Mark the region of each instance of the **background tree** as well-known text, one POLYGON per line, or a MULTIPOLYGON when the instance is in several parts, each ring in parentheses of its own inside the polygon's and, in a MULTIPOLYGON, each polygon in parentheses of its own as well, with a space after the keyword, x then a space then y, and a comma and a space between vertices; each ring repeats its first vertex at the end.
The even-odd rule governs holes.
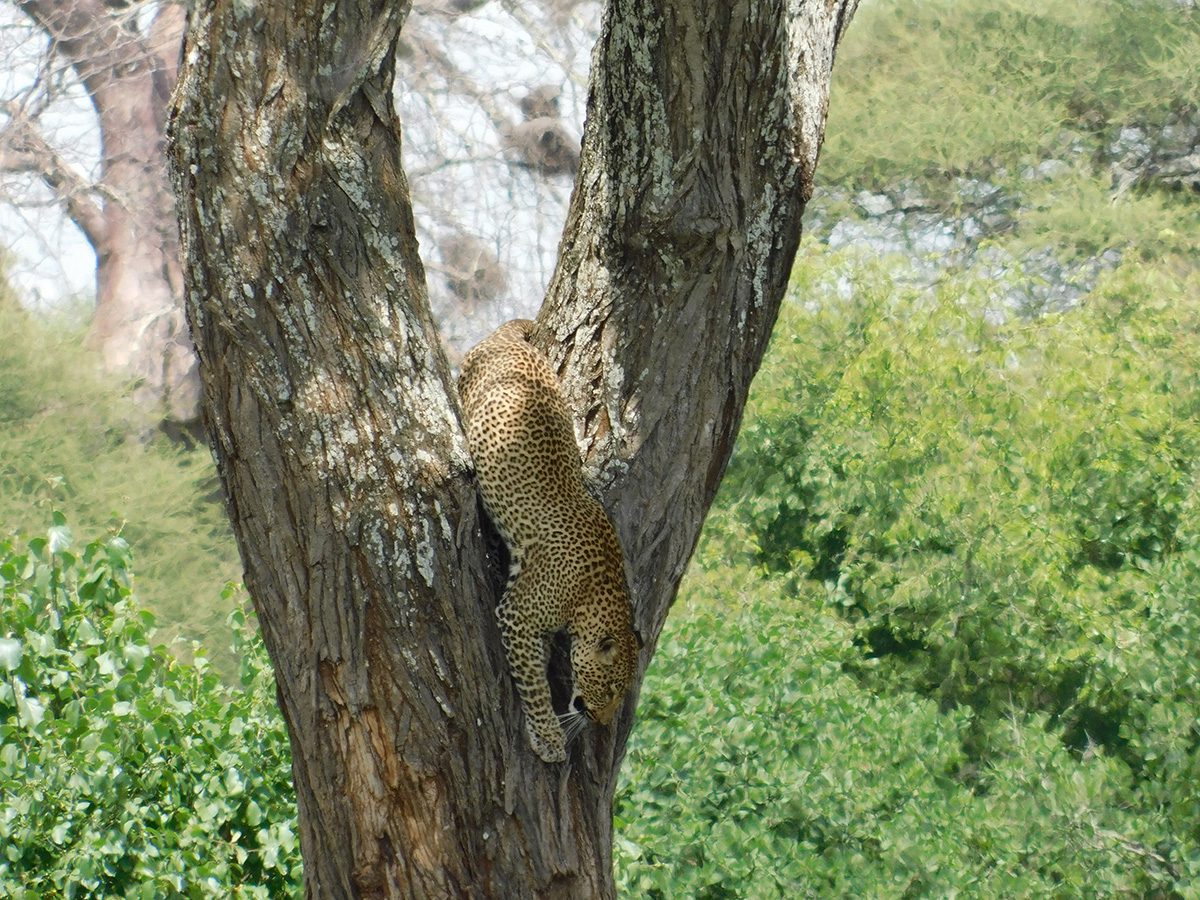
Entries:
MULTIPOLYGON (((241 5, 223 0, 201 5, 190 32, 173 124, 173 172, 187 261, 187 307, 201 360, 205 408, 235 531, 290 728, 308 896, 611 896, 611 806, 616 774, 634 714, 629 702, 612 729, 583 736, 565 766, 546 766, 529 751, 492 614, 504 574, 484 535, 449 371, 427 298, 391 97, 396 43, 409 4, 358 2, 241 5)), ((556 272, 539 319, 558 340, 548 348, 575 410, 587 465, 624 541, 640 627, 653 648, 731 449, 746 395, 783 297, 821 140, 834 52, 857 3, 766 0, 720 7, 697 0, 613 0, 595 54, 580 169, 556 272)))
MULTIPOLYGON (((165 170, 165 106, 175 84, 185 20, 184 3, 155 0, 13 0, 24 16, 0 18, 3 52, 10 53, 10 90, 0 89, 0 203, 24 212, 50 201, 59 206, 84 237, 96 260, 95 305, 88 338, 106 369, 138 379, 140 403, 173 423, 190 423, 198 418, 199 384, 182 308, 182 286, 174 205, 165 170), (74 132, 94 128, 100 139, 97 153, 74 132), (76 122, 80 103, 90 106, 95 119, 76 122)), ((437 248, 431 294, 439 320, 455 322, 448 334, 455 355, 505 318, 532 309, 513 300, 516 294, 532 296, 544 286, 553 257, 553 240, 541 238, 561 216, 577 156, 577 131, 567 124, 580 118, 581 102, 556 103, 565 88, 572 102, 582 95, 585 37, 594 34, 596 3, 546 2, 489 10, 478 26, 464 13, 483 4, 418 3, 401 52, 411 61, 399 101, 411 126, 407 161, 416 175, 415 204, 421 215, 420 241, 437 248), (525 85, 534 68, 498 75, 501 60, 482 51, 497 41, 497 31, 509 41, 529 45, 539 77, 551 83, 525 85), (505 210, 491 207, 490 198, 507 196, 505 210), (542 98, 533 112, 523 108, 533 95, 542 98)), ((63 267, 80 268, 78 261, 62 260, 63 267)))
POLYGON ((96 261, 96 301, 88 338, 106 368, 136 376, 146 405, 159 406, 168 419, 185 422, 196 419, 200 387, 182 310, 182 279, 173 201, 163 160, 167 102, 175 81, 185 16, 183 5, 164 3, 143 19, 141 5, 101 0, 19 0, 17 6, 39 27, 49 42, 28 87, 4 103, 7 120, 0 135, 0 172, 33 174, 48 187, 94 250, 96 261), (78 80, 95 110, 101 146, 96 178, 90 178, 50 136, 43 116, 63 92, 66 68, 78 80))

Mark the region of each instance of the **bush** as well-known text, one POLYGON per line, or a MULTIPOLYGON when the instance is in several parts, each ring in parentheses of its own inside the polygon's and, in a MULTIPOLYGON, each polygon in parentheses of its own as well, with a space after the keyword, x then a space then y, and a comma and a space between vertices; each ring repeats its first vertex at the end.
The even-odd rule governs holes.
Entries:
POLYGON ((1200 365, 1200 283, 1169 283, 1127 265, 1089 298, 1083 309, 1043 320, 996 322, 986 307, 986 285, 962 281, 930 294, 898 288, 877 273, 860 272, 852 300, 787 312, 718 503, 742 524, 764 568, 828 584, 830 603, 856 625, 856 638, 869 652, 860 669, 884 684, 903 684, 948 705, 965 704, 990 715, 1014 704, 1060 717, 1074 741, 1118 741, 1125 704, 1101 686, 1114 678, 1104 660, 1134 664, 1129 649, 1156 638, 1150 623, 1168 613, 1164 579, 1194 551, 1183 538, 1197 483, 1195 461, 1200 445, 1200 387, 1191 375, 1200 365))
POLYGON ((716 840, 731 819, 767 823, 746 838, 759 857, 759 875, 738 869, 716 845, 682 865, 699 880, 696 896, 774 896, 767 870, 789 872, 785 895, 798 884, 836 893, 853 889, 836 874, 875 872, 880 892, 1099 895, 1174 890, 1193 897, 1200 874, 1200 735, 1195 716, 1200 638, 1200 498, 1196 459, 1200 444, 1200 281, 1129 263, 1114 273, 1075 311, 1032 321, 1009 318, 990 306, 994 286, 966 276, 923 291, 896 284, 880 267, 808 247, 795 272, 795 302, 785 311, 695 561, 703 596, 747 597, 739 629, 704 615, 667 636, 645 691, 625 806, 627 882, 664 890, 668 839, 716 840), (790 796, 814 797, 820 815, 855 825, 836 842, 778 842, 771 819, 790 796), (765 767, 766 793, 735 796, 703 770, 732 752, 748 785, 759 783, 753 766, 765 767), (633 810, 654 808, 654 793, 682 797, 668 834, 633 810), (854 812, 846 815, 813 777, 854 777, 854 812), (736 646, 764 640, 782 648, 738 660, 736 646), (893 783, 918 760, 931 761, 918 785, 893 783), (803 702, 772 705, 781 692, 802 691, 803 702))
POLYGON ((76 555, 65 519, 57 513, 48 535, 22 547, 0 540, 0 861, 0 895, 16 897, 278 897, 298 894, 301 877, 288 744, 284 725, 275 704, 274 679, 260 642, 251 637, 242 605, 237 603, 231 622, 241 666, 242 690, 227 689, 201 655, 184 664, 148 642, 154 617, 137 608, 132 596, 129 547, 120 537, 91 543, 76 555))
MULTIPOLYGON (((1082 758, 1063 747, 1040 716, 1012 720, 983 763, 971 763, 963 751, 974 715, 963 706, 943 712, 937 703, 903 690, 875 694, 843 671, 842 661, 856 654, 849 629, 810 598, 784 600, 785 586, 768 581, 718 609, 678 614, 670 622, 645 684, 615 808, 617 880, 623 897, 751 898, 817 896, 1143 896, 1185 887, 1182 875, 1157 844, 1172 846, 1169 827, 1151 803, 1138 804, 1124 763, 1097 750, 1082 758)), ((703 595, 709 588, 703 579, 690 590, 703 595)))

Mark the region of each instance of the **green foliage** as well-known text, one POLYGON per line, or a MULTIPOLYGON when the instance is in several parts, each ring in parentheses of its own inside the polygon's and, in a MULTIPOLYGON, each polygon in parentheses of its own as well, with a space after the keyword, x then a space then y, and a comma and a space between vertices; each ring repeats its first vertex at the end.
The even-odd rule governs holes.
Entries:
POLYGON ((1173 3, 1115 0, 1071 0, 1050 4, 1027 0, 898 0, 864 4, 839 52, 820 178, 839 183, 873 188, 906 177, 990 173, 1051 156, 1068 154, 1068 146, 1081 139, 1095 147, 1114 127, 1131 124, 1161 126, 1174 114, 1200 108, 1200 12, 1173 3))
POLYGON ((1108 250, 1131 251, 1144 260, 1157 260, 1166 256, 1194 260, 1195 237, 1200 231, 1200 204, 1181 202, 1164 192, 1135 191, 1114 195, 1108 176, 1075 171, 1050 183, 1024 187, 1024 205, 1015 215, 1015 237, 1005 245, 1018 255, 1050 246, 1060 248, 1062 258, 1092 258, 1108 250))
MULTIPOLYGON (((81 340, 79 327, 66 315, 35 316, 0 301, 0 446, 0 535, 35 531, 54 509, 61 509, 82 532, 120 534, 139 555, 139 598, 168 624, 167 638, 178 635, 220 647, 228 645, 228 603, 218 603, 222 585, 241 573, 209 455, 206 449, 183 450, 162 438, 148 437, 150 426, 118 387, 101 379, 81 340)), ((223 672, 232 673, 237 664, 224 649, 213 657, 223 672)))
MULTIPOLYGON (((974 715, 962 707, 942 712, 936 703, 904 691, 872 692, 843 670, 843 661, 856 653, 850 629, 823 610, 818 597, 781 600, 786 586, 766 580, 716 609, 683 615, 670 623, 644 687, 616 806, 616 868, 622 896, 656 898, 730 898, 974 896, 1144 896, 1184 885, 1154 842, 1171 840, 1161 813, 1135 810, 1126 766, 1098 751, 1080 759, 1062 746, 1040 717, 1008 721, 985 762, 971 763, 962 749, 974 715)), ((703 593, 709 586, 703 575, 691 590, 703 593)))
POLYGON ((1200 671, 1195 663, 1200 642, 1200 505, 1196 461, 1200 443, 1200 279, 1130 262, 1116 271, 1075 311, 1030 321, 1006 318, 991 308, 996 286, 964 275, 931 291, 902 287, 879 266, 805 247, 794 274, 795 302, 785 310, 697 558, 687 597, 713 599, 666 634, 645 689, 620 808, 622 879, 630 895, 720 897, 847 895, 1117 896, 1200 891, 1200 671))
MULTIPOLYGON (((898 678, 944 703, 994 709, 1013 703, 1063 716, 1096 739, 1092 694, 1104 655, 1162 610, 1164 566, 1176 563, 1187 500, 1196 490, 1196 454, 1200 446, 1200 389, 1192 376, 1200 364, 1200 289, 1195 278, 1183 284, 1128 265, 1091 296, 1082 310, 1029 322, 996 323, 986 310, 988 284, 968 281, 927 293, 899 289, 879 274, 859 275, 852 299, 809 310, 789 309, 762 378, 762 401, 749 416, 722 494, 767 569, 828 583, 831 603, 857 624, 857 636, 873 653, 869 669, 885 681, 898 678)), ((1104 717, 1114 735, 1121 722, 1104 717)))
POLYGON ((76 554, 65 518, 56 512, 47 536, 22 547, 0 540, 0 895, 18 898, 69 897, 281 897, 298 893, 300 872, 287 736, 274 699, 274 679, 260 642, 250 634, 241 602, 229 593, 235 653, 241 661, 241 690, 227 689, 201 656, 185 664, 149 642, 153 616, 137 608, 130 591, 130 548, 121 537, 91 543, 76 554))

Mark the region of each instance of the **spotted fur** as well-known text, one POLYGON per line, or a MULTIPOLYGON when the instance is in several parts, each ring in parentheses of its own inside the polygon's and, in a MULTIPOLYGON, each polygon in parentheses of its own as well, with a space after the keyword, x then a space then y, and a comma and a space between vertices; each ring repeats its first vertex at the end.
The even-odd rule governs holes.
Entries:
POLYGON ((546 357, 529 341, 537 326, 525 319, 505 324, 466 355, 458 384, 468 441, 485 507, 511 552, 509 579, 497 615, 509 665, 524 707, 529 738, 535 752, 548 763, 565 760, 566 735, 553 709, 547 675, 551 635, 563 629, 569 633, 574 684, 570 712, 563 718, 572 733, 583 717, 608 725, 632 682, 641 641, 634 627, 621 547, 614 529, 603 509, 585 488, 570 415, 546 357))

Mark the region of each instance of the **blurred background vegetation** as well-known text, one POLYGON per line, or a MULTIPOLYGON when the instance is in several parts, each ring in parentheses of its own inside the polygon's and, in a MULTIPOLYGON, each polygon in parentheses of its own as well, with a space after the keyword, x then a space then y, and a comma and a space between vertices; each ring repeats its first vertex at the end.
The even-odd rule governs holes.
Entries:
POLYGON ((1106 0, 1041 4, 1016 0, 866 0, 857 13, 850 34, 839 51, 820 177, 827 182, 877 188, 913 175, 939 182, 956 173, 993 178, 1002 169, 1017 178, 1020 165, 1066 153, 1075 137, 1100 140, 1115 126, 1167 124, 1180 114, 1193 117, 1200 102, 1200 33, 1191 3, 1106 0))
POLYGON ((69 310, 32 314, 13 302, 0 301, 0 457, 0 528, 9 533, 34 534, 44 531, 52 510, 61 510, 80 535, 120 534, 131 546, 136 558, 138 600, 161 617, 163 641, 175 637, 200 641, 210 648, 226 672, 235 671, 225 620, 231 609, 220 599, 224 583, 240 578, 240 565, 224 511, 211 454, 206 447, 186 448, 152 431, 152 423, 124 391, 102 378, 82 340, 85 318, 69 310))
MULTIPOLYGON (((792 287, 726 477, 644 686, 616 809, 618 883, 628 897, 1200 896, 1200 381, 1200 194, 1151 177, 1166 168, 1133 145, 1200 131, 1200 12, 1184 3, 878 0, 864 4, 839 57, 813 226, 797 258, 792 287), (832 247, 829 224, 862 215, 859 194, 914 195, 952 221, 980 183, 1005 198, 1005 214, 969 253, 937 266, 869 244, 832 247), (1036 279, 1021 262, 1046 253, 1063 266, 1098 260, 1068 302, 1033 310, 1011 299, 1036 279)), ((149 438, 124 395, 96 378, 71 316, 30 316, 9 299, 0 308, 0 525, 18 537, 0 545, 0 847, 0 891, 19 896, 281 896, 299 883, 286 743, 262 649, 245 631, 236 560, 207 451, 149 438), (162 742, 183 748, 184 772, 165 776, 162 742)))

